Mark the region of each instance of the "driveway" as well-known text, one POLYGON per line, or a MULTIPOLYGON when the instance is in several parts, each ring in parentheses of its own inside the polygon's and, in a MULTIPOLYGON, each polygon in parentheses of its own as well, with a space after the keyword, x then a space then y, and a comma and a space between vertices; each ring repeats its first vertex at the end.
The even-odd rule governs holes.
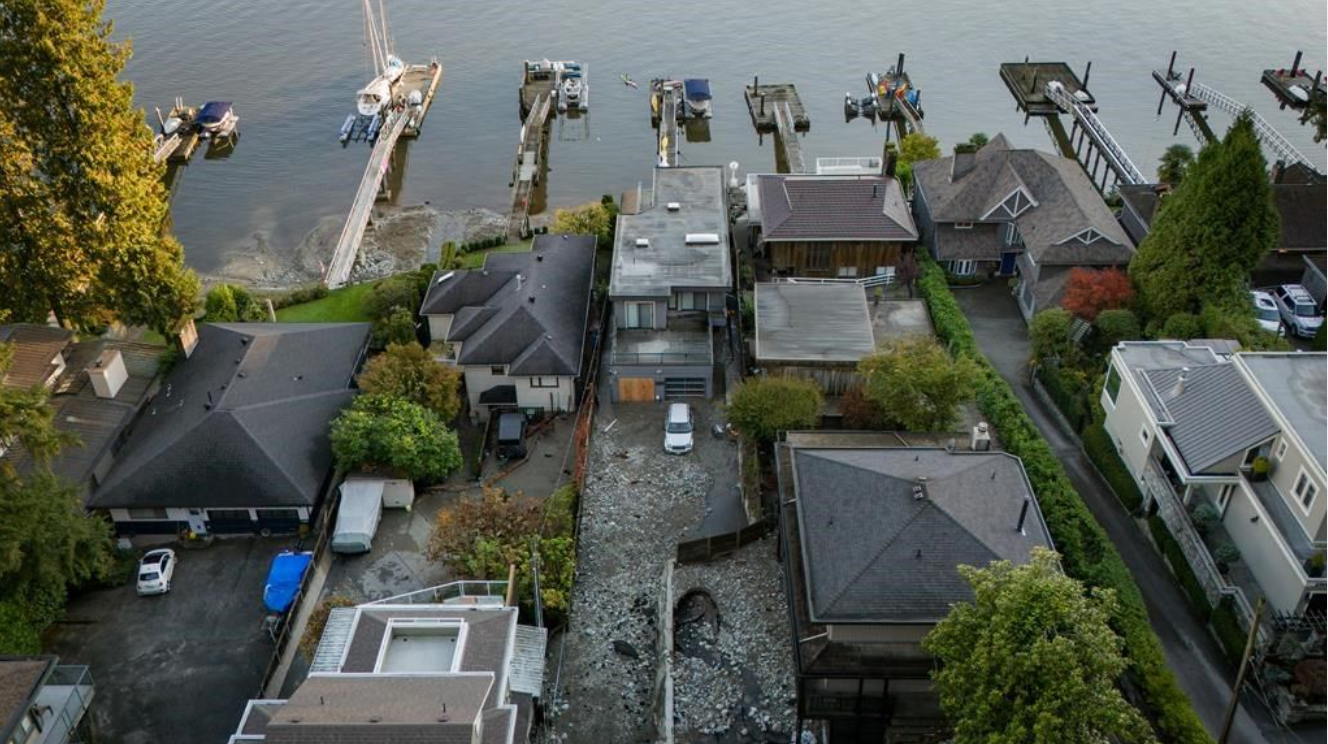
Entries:
MULTIPOLYGON (((1205 626, 1192 615, 1180 589, 1161 558, 1080 449, 1076 441, 1062 431, 1031 390, 1027 362, 1030 354, 1026 327, 1013 297, 1003 282, 953 291, 965 313, 981 350, 1012 387, 1023 406, 1062 463, 1072 483, 1123 558, 1143 594, 1150 621, 1163 646, 1167 660, 1209 732, 1216 737, 1220 731, 1234 676, 1228 669, 1224 654, 1205 626)), ((1242 705, 1234 724, 1232 741, 1249 742, 1322 741, 1322 731, 1280 732, 1261 705, 1242 705)))
POLYGON ((235 729, 248 699, 254 697, 275 646, 261 625, 266 613, 262 596, 271 557, 293 543, 290 538, 240 538, 217 541, 205 548, 185 550, 177 547, 179 562, 170 594, 138 598, 132 585, 91 592, 71 601, 64 619, 47 632, 44 650, 59 655, 62 663, 89 665, 96 686, 90 712, 95 728, 95 740, 101 744, 155 744, 159 742, 224 742, 235 729))

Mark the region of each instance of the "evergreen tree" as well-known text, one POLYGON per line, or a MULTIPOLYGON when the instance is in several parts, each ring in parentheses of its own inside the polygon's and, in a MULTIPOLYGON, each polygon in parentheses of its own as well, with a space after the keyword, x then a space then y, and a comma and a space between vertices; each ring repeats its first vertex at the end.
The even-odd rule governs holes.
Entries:
POLYGON ((1130 273, 1151 323, 1156 324, 1177 313, 1198 313, 1207 304, 1253 312, 1244 289, 1251 269, 1278 244, 1279 219, 1272 202, 1266 165, 1249 116, 1239 116, 1222 141, 1203 149, 1178 188, 1165 200, 1150 232, 1130 264, 1130 273))
POLYGON ((97 326, 113 318, 170 334, 195 307, 199 288, 195 275, 184 267, 181 245, 162 231, 167 208, 162 166, 153 160, 151 137, 140 111, 133 109, 131 85, 117 78, 130 54, 129 45, 110 41, 111 25, 100 19, 105 0, 6 0, 0 7, 0 132, 0 307, 10 310, 14 320, 43 322, 52 311, 61 322, 78 327, 97 326))

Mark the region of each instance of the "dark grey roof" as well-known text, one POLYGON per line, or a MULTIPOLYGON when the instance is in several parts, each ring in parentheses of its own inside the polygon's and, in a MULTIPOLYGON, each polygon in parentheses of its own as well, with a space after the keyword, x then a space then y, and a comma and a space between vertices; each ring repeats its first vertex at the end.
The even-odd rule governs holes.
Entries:
POLYGON ((799 542, 812 622, 935 622, 946 615, 952 603, 972 598, 971 590, 956 571, 960 564, 983 566, 998 558, 1025 564, 1033 547, 1053 545, 1019 460, 1006 453, 949 452, 925 448, 798 448, 793 449, 799 542), (926 498, 914 499, 913 484, 926 477, 926 498), (1022 533, 1016 529, 1025 500, 1030 504, 1022 533))
POLYGON ((641 205, 637 214, 621 214, 618 219, 609 290, 610 297, 666 297, 675 289, 727 289, 732 283, 728 219, 722 168, 715 166, 654 169, 653 201, 648 205, 641 205), (686 244, 687 234, 715 234, 719 239, 717 244, 686 244), (677 211, 667 209, 670 202, 680 205, 677 211), (648 240, 649 246, 637 246, 637 240, 648 240))
POLYGON ((18 388, 29 388, 45 384, 56 372, 58 368, 51 363, 73 342, 74 333, 68 330, 49 326, 25 323, 19 324, 0 325, 0 342, 11 346, 10 364, 0 377, 0 383, 7 387, 18 388))
POLYGON ((1001 134, 974 154, 972 168, 952 180, 953 156, 913 164, 914 177, 934 222, 1010 221, 1008 216, 992 211, 1018 189, 1036 203, 1014 219, 1027 249, 1039 264, 1080 265, 1107 265, 1127 263, 1134 252, 1129 239, 1077 161, 1036 150, 1013 149, 1001 134), (1072 237, 1090 228, 1102 236, 1086 244, 1072 237))
POLYGON ((199 327, 199 343, 190 358, 179 361, 137 422, 108 476, 89 501, 93 507, 211 507, 313 506, 333 461, 327 437, 329 423, 355 397, 350 385, 367 346, 369 324, 258 324, 209 324, 199 327))
POLYGON ((1328 454, 1328 355, 1322 353, 1242 353, 1235 357, 1288 426, 1304 444, 1309 453, 1316 461, 1321 473, 1325 471, 1325 458, 1328 454))
POLYGON ((837 362, 855 363, 874 350, 875 346, 865 289, 859 284, 808 284, 780 282, 776 283, 758 283, 755 287, 755 356, 759 362, 790 361, 837 362))
POLYGON ((574 376, 579 374, 590 302, 595 246, 595 237, 579 235, 543 235, 536 238, 531 252, 488 254, 483 270, 436 272, 421 308, 422 315, 454 315, 447 340, 461 343, 459 365, 508 365, 508 374, 519 376, 574 376))
POLYGON ((760 177, 762 239, 766 241, 915 241, 919 235, 897 180, 889 177, 869 176, 765 175, 760 177))
MULTIPOLYGON (((1324 183, 1272 184, 1272 200, 1280 219, 1279 250, 1300 251, 1324 251, 1328 232, 1328 210, 1324 209, 1328 197, 1328 186, 1324 183)), ((1160 184, 1136 184, 1118 186, 1124 205, 1136 215, 1147 233, 1170 186, 1160 184)))
POLYGON ((955 229, 952 223, 938 223, 934 226, 933 238, 938 260, 975 260, 998 261, 1005 250, 1000 231, 1004 229, 1003 225, 989 224, 975 224, 972 228, 962 229, 955 229))
POLYGON ((1142 377, 1154 394, 1145 396, 1191 473, 1201 473, 1233 455, 1238 454, 1276 434, 1279 428, 1235 367, 1229 363, 1189 367, 1183 387, 1176 384, 1184 368, 1141 369, 1142 377))

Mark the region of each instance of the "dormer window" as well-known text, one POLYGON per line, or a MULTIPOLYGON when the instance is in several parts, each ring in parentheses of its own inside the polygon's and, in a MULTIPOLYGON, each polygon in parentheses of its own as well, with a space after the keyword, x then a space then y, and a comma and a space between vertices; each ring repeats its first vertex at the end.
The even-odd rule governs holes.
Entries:
POLYGON ((973 222, 969 221, 962 222, 954 222, 954 229, 959 230, 967 230, 973 228, 973 222))

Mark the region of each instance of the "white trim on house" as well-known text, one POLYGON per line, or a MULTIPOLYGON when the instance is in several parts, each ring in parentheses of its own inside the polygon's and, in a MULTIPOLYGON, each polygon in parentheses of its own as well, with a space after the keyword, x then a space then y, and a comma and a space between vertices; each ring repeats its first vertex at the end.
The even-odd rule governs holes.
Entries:
POLYGON ((373 674, 394 674, 406 676, 418 675, 431 676, 459 672, 465 649, 465 644, 468 634, 468 623, 459 618, 395 617, 389 618, 385 628, 373 669, 373 674), (455 645, 449 670, 430 670, 419 672, 383 672, 382 666, 393 639, 395 628, 448 629, 456 629, 455 645))
POLYGON ((1300 466, 1293 484, 1292 491, 1293 499, 1304 515, 1308 515, 1311 513, 1314 501, 1318 496, 1320 490, 1310 473, 1304 466, 1300 466), (1303 483, 1305 487, 1304 491, 1309 493, 1309 501, 1306 503, 1301 487, 1303 483))
POLYGON ((1008 219, 1014 219, 1030 209, 1040 205, 1023 186, 1019 185, 998 203, 985 213, 980 219, 984 221, 991 219, 993 214, 998 210, 1003 210, 1008 219))
POLYGON ((1090 245, 1099 240, 1103 240, 1114 245, 1120 245, 1120 244, 1094 227, 1090 226, 1079 231, 1055 243, 1055 245, 1063 245, 1072 241, 1076 240, 1085 245, 1090 245))

